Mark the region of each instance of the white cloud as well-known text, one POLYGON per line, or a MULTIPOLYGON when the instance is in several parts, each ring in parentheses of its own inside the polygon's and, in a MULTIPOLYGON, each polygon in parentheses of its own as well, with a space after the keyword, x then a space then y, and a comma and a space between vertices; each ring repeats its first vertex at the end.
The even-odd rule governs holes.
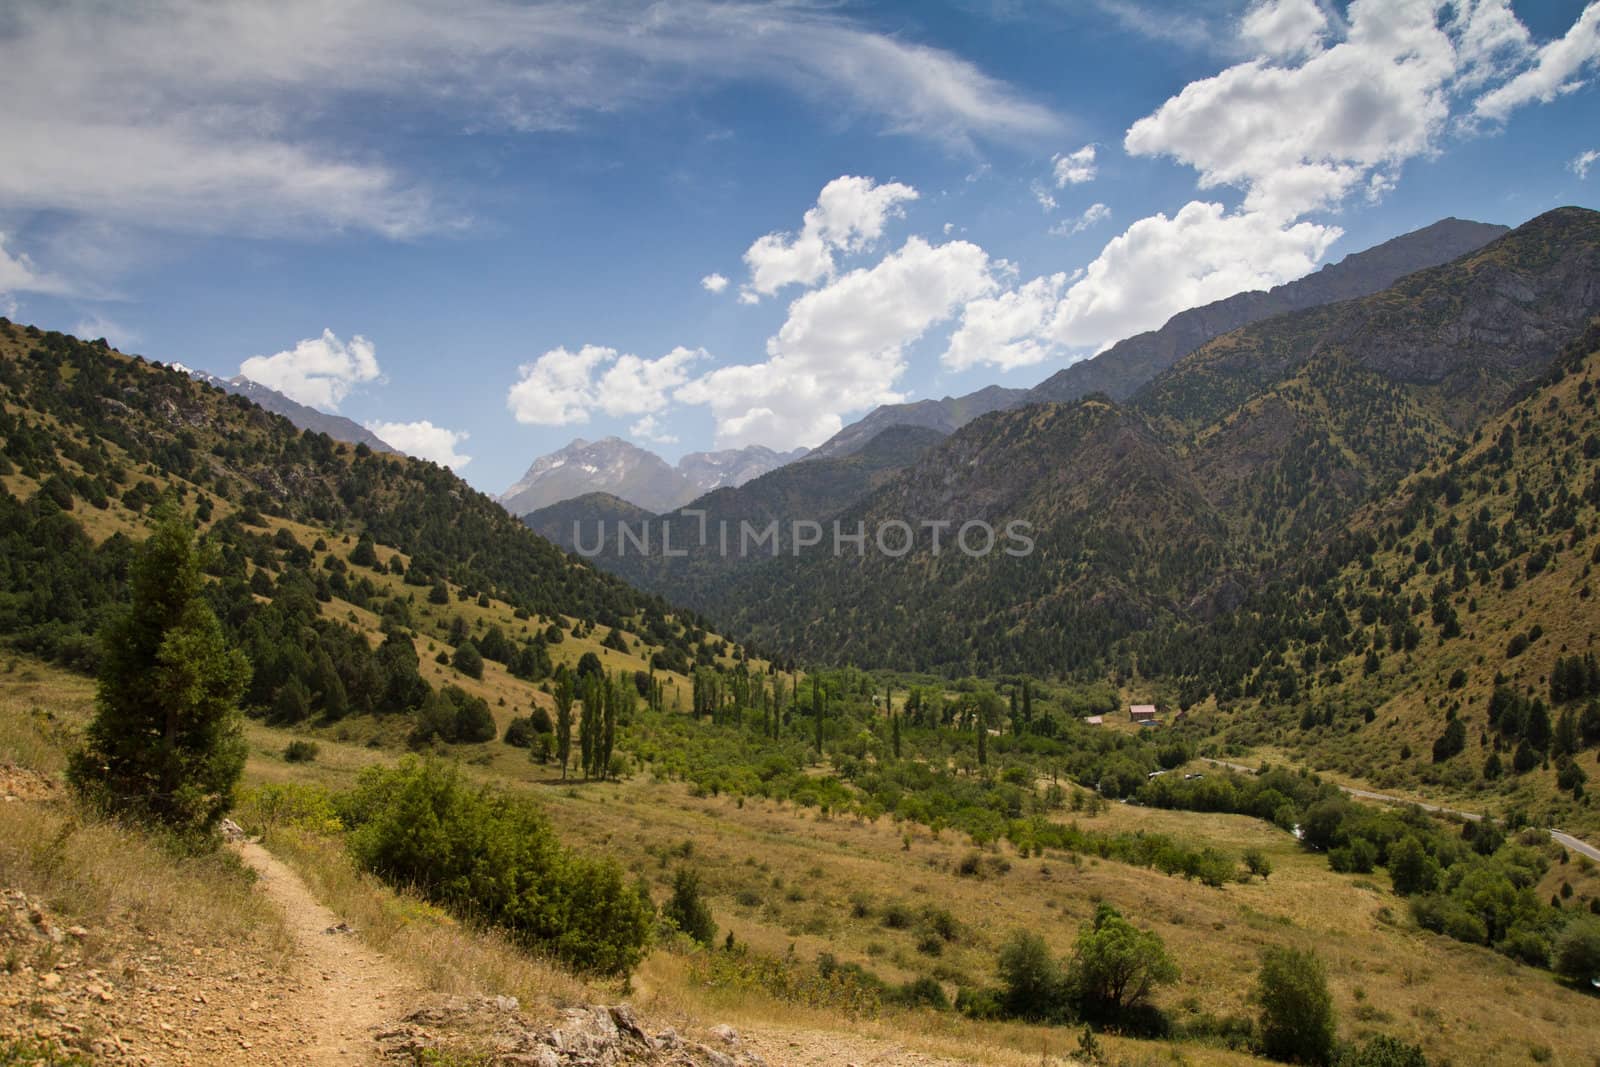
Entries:
POLYGON ((1031 191, 1036 201, 1044 212, 1049 213, 1054 211, 1058 207, 1058 203, 1048 189, 1040 182, 1035 181, 1031 185, 1031 191))
POLYGON ((729 286, 729 279, 720 273, 713 273, 703 276, 700 285, 707 291, 714 294, 723 292, 729 286))
POLYGON ((1451 112, 1445 87, 1458 68, 1455 46, 1438 24, 1434 3, 1356 0, 1349 6, 1349 28, 1343 40, 1314 52, 1299 65, 1278 65, 1263 57, 1230 67, 1214 77, 1192 82, 1152 114, 1132 124, 1124 143, 1130 155, 1169 155, 1198 169, 1202 188, 1230 185, 1246 188, 1245 210, 1288 220, 1312 210, 1334 206, 1376 168, 1392 168, 1406 159, 1429 151, 1451 112))
POLYGON ((1352 0, 1345 23, 1335 26, 1314 0, 1268 0, 1251 9, 1241 26, 1262 54, 1190 85, 1130 128, 1123 143, 1130 155, 1166 155, 1197 168, 1202 188, 1230 185, 1246 190, 1244 209, 1288 220, 1336 206, 1357 189, 1372 195, 1392 186, 1404 161, 1432 154, 1460 98, 1533 59, 1533 66, 1478 97, 1470 112, 1474 120, 1503 120, 1514 108, 1535 100, 1547 101, 1582 84, 1579 74, 1600 60, 1600 2, 1590 4, 1567 34, 1537 50, 1506 0, 1352 0))
MULTIPOLYGON (((1080 276, 1048 275, 968 303, 943 358, 954 369, 983 364, 1015 368, 1066 353, 1084 354, 1161 324, 1180 311, 1248 290, 1269 288, 1309 273, 1343 231, 1303 219, 1311 211, 1336 207, 1354 191, 1376 201, 1395 188, 1403 161, 1430 153, 1461 98, 1528 62, 1535 53, 1527 31, 1504 0, 1353 0, 1344 18, 1315 0, 1266 0, 1251 7, 1240 24, 1241 33, 1261 54, 1188 86, 1128 130, 1124 145, 1132 155, 1168 155, 1198 169, 1201 188, 1230 184, 1246 191, 1242 205, 1230 213, 1221 203, 1192 201, 1170 218, 1161 213, 1136 221, 1108 244, 1080 276)), ((1593 3, 1566 36, 1538 51, 1532 68, 1480 102, 1491 114, 1559 91, 1590 58, 1600 3, 1593 3)), ((1050 231, 1068 236, 1110 216, 1104 205, 1096 204, 1050 231)), ((1075 163, 1093 164, 1088 147, 1085 159, 1057 157, 1059 184, 1069 183, 1075 163)), ((1570 164, 1581 175, 1600 155, 1589 152, 1570 164)))
POLYGON ((670 391, 689 379, 688 366, 707 356, 704 350, 679 346, 657 360, 645 360, 631 354, 618 355, 599 382, 598 406, 609 415, 636 415, 659 411, 667 406, 670 391))
POLYGON ((678 347, 656 360, 646 360, 632 354, 620 354, 613 348, 586 344, 575 353, 562 346, 545 352, 536 360, 519 367, 519 380, 508 390, 507 405, 519 423, 541 425, 561 425, 586 422, 595 409, 610 415, 638 415, 663 410, 668 404, 670 391, 688 380, 688 366, 706 355, 703 350, 678 347))
POLYGON ((1042 362, 1055 353, 1055 346, 1043 337, 1070 279, 1064 272, 1037 278, 1019 287, 994 296, 981 297, 968 303, 963 310, 960 325, 953 334, 941 361, 952 370, 963 370, 983 363, 1007 370, 1042 362))
POLYGON ((91 341, 103 337, 116 349, 123 350, 138 340, 139 335, 134 331, 126 328, 116 322, 97 313, 87 315, 76 323, 71 331, 73 335, 83 340, 91 341))
POLYGON ((527 4, 504 0, 280 0, 267 18, 254 0, 157 0, 136 4, 35 0, 7 6, 0 53, 0 143, 6 144, 6 166, 0 169, 0 210, 51 211, 189 231, 271 233, 357 229, 401 237, 458 223, 461 214, 389 160, 347 115, 403 107, 473 131, 570 130, 592 115, 658 105, 663 98, 736 82, 775 85, 846 117, 865 116, 882 129, 953 144, 1048 135, 1059 126, 1054 114, 951 53, 881 34, 834 10, 800 3, 765 6, 697 0, 660 4, 641 0, 601 5, 572 0, 527 4))
POLYGON ((1547 103, 1584 85, 1583 74, 1600 63, 1600 1, 1589 4, 1566 34, 1538 49, 1532 66, 1479 98, 1473 108, 1474 118, 1502 122, 1517 108, 1532 102, 1547 103))
POLYGON ((934 246, 915 236, 872 267, 854 270, 792 302, 783 328, 767 342, 768 359, 760 364, 723 366, 677 389, 674 398, 680 403, 708 405, 716 419, 718 444, 728 446, 761 443, 780 448, 818 444, 843 427, 843 415, 904 398, 894 387, 906 368, 905 348, 970 301, 996 291, 992 262, 982 248, 962 240, 934 246))
POLYGON ((646 415, 628 428, 630 435, 658 444, 674 444, 678 442, 678 437, 669 433, 663 432, 655 415, 646 415))
POLYGON ((458 453, 456 448, 470 436, 467 431, 455 431, 436 426, 426 419, 412 422, 396 422, 374 421, 365 423, 366 428, 392 447, 415 457, 433 462, 457 471, 465 467, 473 457, 458 453))
POLYGON ((1287 227, 1264 213, 1226 213, 1220 203, 1190 202, 1169 220, 1163 213, 1139 220, 1107 245, 1065 295, 1045 333, 1051 340, 1065 347, 1101 349, 1122 338, 1158 327, 1174 313, 1248 290, 1268 288, 1308 273, 1342 231, 1335 227, 1303 222, 1287 227))
POLYGON ((1076 217, 1064 220, 1051 228, 1049 232, 1055 236, 1072 236, 1109 219, 1112 213, 1105 204, 1098 202, 1092 204, 1076 217))
POLYGON ((827 183, 818 196, 817 204, 805 213, 800 233, 771 233, 757 239, 743 255, 750 272, 750 281, 741 295, 771 295, 791 284, 810 286, 833 275, 835 267, 834 253, 855 253, 869 248, 881 235, 887 219, 902 214, 901 204, 919 198, 915 188, 895 182, 879 185, 867 177, 842 176, 827 183))
POLYGON ((1097 176, 1096 160, 1097 150, 1096 145, 1088 144, 1073 152, 1054 156, 1052 160, 1054 177, 1058 188, 1090 182, 1097 176))
POLYGON ((1600 159, 1600 151, 1594 150, 1585 150, 1568 163, 1568 168, 1581 180, 1586 180, 1593 164, 1600 159))
POLYGON ((61 295, 71 292, 71 288, 63 280, 39 271, 27 254, 19 252, 13 255, 6 248, 7 235, 0 231, 0 295, 18 292, 30 292, 61 295))
POLYGON ((1263 0, 1247 12, 1241 22, 1240 31, 1243 37, 1258 47, 1263 55, 1286 58, 1292 58, 1321 49, 1323 36, 1328 28, 1328 18, 1315 0, 1263 0))
POLYGON ((253 356, 241 363, 239 373, 249 379, 278 391, 302 404, 333 412, 356 385, 377 380, 381 374, 373 343, 360 335, 354 335, 348 343, 343 342, 329 329, 325 329, 320 337, 301 340, 294 348, 268 356, 253 356))

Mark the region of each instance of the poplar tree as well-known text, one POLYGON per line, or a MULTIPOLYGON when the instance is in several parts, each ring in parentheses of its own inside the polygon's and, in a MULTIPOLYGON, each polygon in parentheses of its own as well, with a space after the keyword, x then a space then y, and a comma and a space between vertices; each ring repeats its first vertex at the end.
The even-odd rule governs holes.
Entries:
POLYGON ((555 695, 557 711, 556 720, 556 743, 557 755, 561 765, 561 774, 563 781, 567 775, 567 768, 571 754, 571 739, 573 722, 572 711, 574 697, 571 675, 563 668, 559 674, 555 695))

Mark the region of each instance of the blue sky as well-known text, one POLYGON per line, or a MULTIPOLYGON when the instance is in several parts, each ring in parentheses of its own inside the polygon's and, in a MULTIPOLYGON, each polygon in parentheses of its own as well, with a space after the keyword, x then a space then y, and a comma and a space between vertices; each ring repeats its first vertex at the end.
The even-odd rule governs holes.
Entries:
POLYGON ((480 489, 501 491, 536 457, 577 437, 624 436, 666 454, 744 444, 813 445, 881 401, 964 393, 993 382, 1024 387, 1187 306, 1280 281, 1448 214, 1514 225, 1556 205, 1600 203, 1600 2, 1254 0, 783 4, 322 0, 265 4, 163 0, 124 7, 22 0, 0 15, 0 312, 169 361, 252 378, 365 423, 408 451, 451 464, 480 489))

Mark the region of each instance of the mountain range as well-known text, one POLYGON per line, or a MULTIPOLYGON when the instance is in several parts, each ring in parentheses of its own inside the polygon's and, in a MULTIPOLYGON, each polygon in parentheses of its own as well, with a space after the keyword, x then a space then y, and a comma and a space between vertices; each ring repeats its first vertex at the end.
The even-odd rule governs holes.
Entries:
POLYGON ((367 446, 375 451, 393 453, 398 451, 362 425, 345 417, 324 412, 300 403, 281 393, 241 375, 225 378, 178 363, 171 363, 172 369, 185 373, 195 380, 235 395, 243 396, 268 411, 285 417, 299 429, 326 434, 334 439, 367 446))
POLYGON ((497 498, 511 514, 521 516, 589 493, 602 493, 650 512, 665 512, 684 505, 700 495, 719 488, 737 486, 805 455, 804 448, 782 453, 760 446, 685 454, 675 467, 654 453, 615 436, 596 441, 577 439, 562 449, 536 459, 521 478, 497 498))
POLYGON ((1506 233, 1505 226, 1449 218, 1350 255, 1307 276, 1264 291, 1249 291, 1178 313, 1159 328, 1120 341, 1095 356, 1062 369, 1029 390, 991 386, 961 397, 880 406, 815 449, 814 455, 842 455, 859 448, 876 433, 894 424, 916 425, 950 433, 985 413, 1030 403, 1071 400, 1097 392, 1122 401, 1147 382, 1211 339, 1252 323, 1297 310, 1369 295, 1416 271, 1451 261, 1506 233))
MULTIPOLYGON (((936 553, 924 542, 903 558, 816 549, 764 559, 693 550, 686 560, 619 556, 614 531, 595 562, 648 589, 703 612, 763 648, 807 658, 959 673, 981 670, 1098 670, 1126 655, 1127 642, 1212 624, 1240 626, 1237 610, 1344 530, 1356 512, 1429 463, 1449 457, 1522 395, 1600 311, 1600 213, 1572 208, 1550 212, 1510 232, 1452 220, 1340 263, 1377 265, 1365 280, 1331 267, 1322 283, 1266 294, 1274 305, 1304 304, 1317 292, 1331 298, 1219 333, 1169 364, 1153 334, 1113 348, 1085 365, 1118 392, 997 407, 948 433, 938 425, 867 436, 861 453, 824 446, 802 461, 693 503, 713 521, 813 519, 871 531, 889 522, 1027 522, 1035 542, 1031 555, 936 553), (1445 264, 1412 272, 1363 297, 1335 299, 1397 269, 1406 256, 1426 258, 1465 245, 1471 248, 1445 264)), ((529 515, 534 528, 571 545, 570 518, 639 519, 602 497, 586 497, 580 508, 529 515)), ((1167 346, 1261 312, 1264 294, 1246 294, 1206 320, 1167 326, 1167 346)), ((947 424, 959 417, 960 398, 942 412, 947 424)), ((1044 385, 1069 393, 1059 374, 1044 385)))
MULTIPOLYGON (((1098 392, 1120 401, 1210 339, 1243 326, 1289 312, 1368 295, 1415 271, 1450 261, 1506 233, 1505 226, 1449 218, 1351 255, 1306 277, 1268 290, 1247 292, 1176 314, 1163 327, 1121 341, 1094 357, 1069 366, 1029 390, 992 385, 963 396, 880 406, 809 452, 778 454, 758 446, 730 452, 690 454, 675 469, 651 452, 616 438, 592 443, 580 440, 535 462, 521 480, 499 497, 513 514, 529 515, 592 493, 608 495, 648 512, 663 513, 690 504, 699 493, 740 485, 804 454, 809 459, 838 459, 858 451, 890 427, 910 425, 936 435, 919 438, 929 443, 986 414, 1032 403, 1069 400, 1098 392)), ((826 505, 851 483, 812 501, 793 501, 802 515, 832 514, 826 505)), ((593 518, 607 513, 603 501, 590 501, 576 509, 593 518)), ((533 521, 537 529, 566 517, 566 513, 539 514, 533 521)), ((810 468, 800 481, 817 486, 825 468, 810 468)), ((619 509, 612 517, 623 518, 628 509, 619 509)), ((901 441, 893 451, 903 454, 901 441)))

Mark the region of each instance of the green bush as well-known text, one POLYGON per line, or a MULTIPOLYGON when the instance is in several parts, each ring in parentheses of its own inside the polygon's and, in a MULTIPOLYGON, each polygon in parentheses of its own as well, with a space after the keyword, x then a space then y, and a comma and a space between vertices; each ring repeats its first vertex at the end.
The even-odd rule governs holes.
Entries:
POLYGON ((290 742, 284 750, 284 760, 294 763, 315 761, 320 751, 319 747, 315 742, 302 739, 297 739, 290 742))
POLYGON ((1325 968, 1314 952, 1282 948, 1270 948, 1263 953, 1255 994, 1261 1006, 1260 1027, 1263 1050, 1269 1057, 1289 1062, 1312 1064, 1329 1064, 1333 1059, 1335 1036, 1333 1004, 1327 987, 1325 968))
POLYGON ((673 922, 679 930, 695 941, 703 945, 711 945, 716 935, 717 928, 708 906, 703 899, 698 875, 689 867, 679 867, 674 878, 673 893, 662 909, 663 916, 673 922))
POLYGON ((1054 1021, 1063 1017, 1066 1010, 1066 979, 1063 970, 1041 937, 1025 931, 1017 931, 1005 942, 1000 951, 998 965, 1001 984, 1000 1005, 1005 1015, 1035 1021, 1054 1021))
POLYGON ((1600 921, 1590 918, 1581 918, 1571 922, 1557 939, 1554 947, 1553 964, 1556 973, 1567 980, 1575 982, 1588 982, 1600 976, 1600 921))
POLYGON ((1085 1016, 1113 1019, 1141 1008, 1157 986, 1172 983, 1179 978, 1179 970, 1157 933, 1137 928, 1109 904, 1101 903, 1091 920, 1080 926, 1068 977, 1071 994, 1085 1016))
POLYGON ((1338 1061, 1338 1067, 1427 1067, 1427 1060, 1420 1046, 1409 1044, 1388 1035, 1375 1035, 1359 1046, 1352 1046, 1343 1053, 1338 1061))
POLYGON ((651 936, 653 908, 643 884, 628 886, 618 865, 572 852, 560 845, 542 812, 529 799, 468 786, 456 768, 434 761, 409 758, 393 769, 374 767, 364 770, 355 789, 339 797, 339 815, 350 829, 349 848, 357 863, 393 884, 410 887, 467 919, 499 927, 530 948, 546 951, 577 970, 601 974, 627 974, 637 965, 651 936))

